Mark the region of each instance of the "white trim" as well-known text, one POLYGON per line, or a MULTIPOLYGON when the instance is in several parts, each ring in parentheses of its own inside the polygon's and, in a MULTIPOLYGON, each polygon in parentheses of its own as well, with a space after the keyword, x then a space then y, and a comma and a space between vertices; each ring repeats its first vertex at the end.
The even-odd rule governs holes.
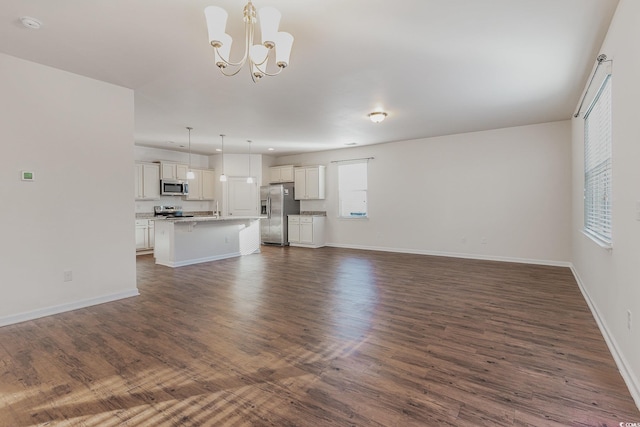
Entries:
POLYGON ((614 337, 609 331, 604 321, 600 315, 595 304, 591 298, 578 273, 572 264, 570 268, 584 298, 587 303, 605 341, 612 355, 620 373, 628 388, 631 395, 635 402, 636 406, 640 409, 640 383, 626 359, 620 350, 614 337))
POLYGON ((0 318, 0 327, 23 322, 61 313, 88 307, 140 295, 138 289, 135 289, 102 296, 44 308, 39 309, 14 315, 6 316, 0 318))
MULTIPOLYGON (((202 263, 236 257, 242 256, 241 252, 235 252, 226 254, 213 256, 194 259, 187 260, 183 261, 170 261, 158 260, 156 257, 156 264, 161 265, 172 268, 202 263)), ((253 253, 260 252, 257 251, 253 253)))
POLYGON ((315 249, 320 248, 326 246, 323 244, 319 245, 309 244, 299 243, 295 243, 289 242, 289 246, 294 247, 298 247, 315 249))
POLYGON ((587 237, 594 242, 599 246, 604 249, 611 251, 613 248, 612 243, 601 239, 595 234, 593 233, 589 230, 585 228, 583 228, 580 230, 583 235, 587 237))
POLYGON ((563 267, 572 267, 571 263, 567 261, 560 261, 520 258, 484 255, 435 251, 431 251, 418 249, 398 248, 382 247, 355 245, 351 245, 328 243, 326 246, 341 248, 367 250, 387 252, 426 255, 447 257, 456 258, 506 262, 563 267))

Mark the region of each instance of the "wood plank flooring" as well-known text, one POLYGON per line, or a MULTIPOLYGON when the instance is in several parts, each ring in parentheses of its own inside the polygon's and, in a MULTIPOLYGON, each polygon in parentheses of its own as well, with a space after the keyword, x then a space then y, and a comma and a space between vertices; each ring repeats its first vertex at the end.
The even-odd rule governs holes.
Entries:
POLYGON ((465 426, 617 426, 622 422, 640 422, 640 416, 569 270, 564 268, 328 248, 316 249, 265 247, 261 254, 174 269, 155 265, 152 256, 137 257, 139 297, 0 328, 0 426, 465 426))

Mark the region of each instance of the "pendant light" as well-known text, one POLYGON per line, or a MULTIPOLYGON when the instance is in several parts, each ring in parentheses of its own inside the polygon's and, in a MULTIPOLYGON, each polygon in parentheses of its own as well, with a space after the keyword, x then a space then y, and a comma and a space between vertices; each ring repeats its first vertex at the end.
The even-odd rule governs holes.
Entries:
POLYGON ((226 182, 227 180, 227 178, 225 174, 224 173, 224 134, 220 134, 221 138, 221 144, 222 168, 222 173, 219 178, 220 182, 226 182))
POLYGON ((188 138, 189 145, 188 143, 189 151, 189 169, 186 175, 187 180, 191 180, 195 179, 195 174, 192 169, 191 164, 191 133, 192 127, 185 127, 187 128, 189 137, 188 138))
POLYGON ((251 140, 247 140, 247 141, 249 145, 249 174, 247 178, 247 184, 253 184, 253 178, 251 175, 251 145, 252 141, 251 140))

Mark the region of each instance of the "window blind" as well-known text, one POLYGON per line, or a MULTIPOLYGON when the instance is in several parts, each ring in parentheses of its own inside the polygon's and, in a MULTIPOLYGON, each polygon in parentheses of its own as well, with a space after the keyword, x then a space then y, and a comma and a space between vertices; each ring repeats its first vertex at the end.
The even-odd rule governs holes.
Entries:
POLYGON ((357 162, 341 163, 338 167, 339 207, 339 217, 344 218, 366 218, 368 215, 367 200, 367 192, 368 188, 367 181, 367 162, 359 161, 357 162))
POLYGON ((611 78, 609 74, 604 81, 597 95, 585 116, 585 171, 584 194, 584 227, 586 231, 607 244, 611 244, 612 240, 611 201, 612 191, 612 164, 611 159, 612 155, 611 100, 611 78))

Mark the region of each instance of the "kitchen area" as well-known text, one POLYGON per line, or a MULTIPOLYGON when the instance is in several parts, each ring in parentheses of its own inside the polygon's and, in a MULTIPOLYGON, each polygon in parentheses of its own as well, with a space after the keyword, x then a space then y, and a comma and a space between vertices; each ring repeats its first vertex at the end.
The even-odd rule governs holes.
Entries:
POLYGON ((295 246, 313 248, 325 246, 324 234, 326 211, 300 211, 300 202, 304 200, 321 200, 325 198, 325 165, 302 166, 287 165, 277 166, 264 165, 262 155, 248 155, 251 166, 247 167, 247 154, 225 154, 223 164, 221 156, 194 155, 195 161, 190 165, 180 157, 181 152, 136 146, 135 177, 135 219, 136 255, 153 254, 156 264, 175 267, 258 253, 262 245, 295 246), (225 181, 221 180, 223 165, 226 174, 225 181), (194 172, 194 178, 186 178, 189 171, 194 172))

